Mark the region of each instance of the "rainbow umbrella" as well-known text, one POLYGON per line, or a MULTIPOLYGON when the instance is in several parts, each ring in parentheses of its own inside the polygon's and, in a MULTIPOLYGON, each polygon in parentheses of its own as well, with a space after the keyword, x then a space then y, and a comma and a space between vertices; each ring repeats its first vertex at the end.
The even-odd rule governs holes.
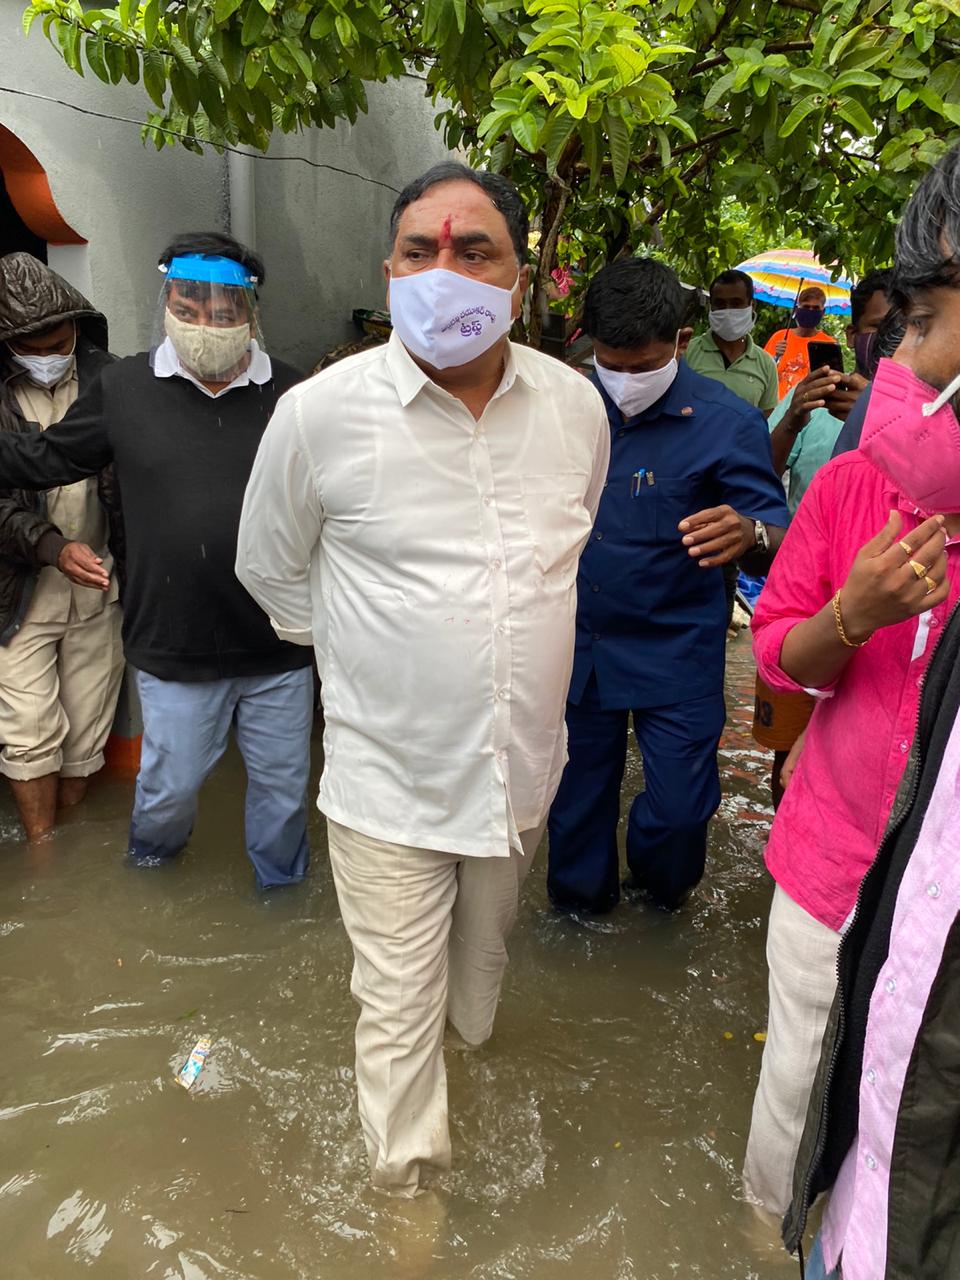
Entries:
POLYGON ((832 280, 830 270, 821 265, 812 251, 800 249, 777 249, 760 254, 740 264, 736 269, 744 272, 753 279, 756 300, 776 306, 794 309, 798 296, 804 287, 816 285, 823 289, 827 298, 826 314, 847 315, 851 312, 850 294, 853 281, 842 276, 836 280, 832 280))

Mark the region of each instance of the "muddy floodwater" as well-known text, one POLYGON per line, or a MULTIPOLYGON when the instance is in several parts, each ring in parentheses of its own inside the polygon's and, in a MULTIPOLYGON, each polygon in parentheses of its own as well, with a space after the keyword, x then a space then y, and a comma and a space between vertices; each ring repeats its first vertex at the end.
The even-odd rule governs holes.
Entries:
MULTIPOLYGON (((455 1168, 440 1191, 409 1206, 369 1191, 354 1094, 349 948, 338 915, 320 815, 312 819, 313 865, 308 881, 293 889, 258 895, 242 846, 242 769, 232 754, 207 785, 191 847, 175 864, 157 870, 131 869, 122 860, 132 787, 126 780, 101 781, 87 806, 39 851, 21 844, 9 797, 0 797, 0 1030, 0 1278, 50 1280, 87 1275, 108 1280, 375 1280, 406 1276, 450 1280, 688 1280, 776 1280, 800 1274, 739 1198, 739 1175, 765 1019, 764 921, 772 891, 760 858, 769 817, 765 757, 751 740, 752 669, 747 638, 731 642, 728 670, 729 723, 722 747, 724 794, 704 883, 682 914, 669 918, 627 903, 587 928, 552 913, 545 896, 543 849, 526 887, 494 1039, 481 1051, 447 1053, 455 1168), (191 1093, 173 1079, 201 1034, 214 1040, 207 1063, 191 1093)), ((631 756, 626 787, 638 786, 639 762, 631 756)))

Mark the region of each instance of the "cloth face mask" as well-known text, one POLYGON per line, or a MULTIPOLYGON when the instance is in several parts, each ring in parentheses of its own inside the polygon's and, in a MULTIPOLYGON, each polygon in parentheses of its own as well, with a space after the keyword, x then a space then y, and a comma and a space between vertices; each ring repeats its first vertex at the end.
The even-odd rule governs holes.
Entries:
POLYGON ((512 324, 512 296, 519 280, 508 290, 441 268, 434 268, 418 274, 390 278, 389 302, 393 326, 404 345, 411 353, 437 369, 461 366, 482 355, 510 331, 512 324))
POLYGON ((678 372, 678 361, 675 355, 664 367, 649 371, 632 373, 611 371, 594 361, 598 378, 607 393, 627 419, 641 413, 662 398, 673 384, 678 372))
POLYGON ((206 326, 182 321, 166 310, 164 314, 164 328, 185 368, 204 379, 214 380, 216 376, 234 370, 249 348, 251 335, 249 323, 237 326, 224 327, 206 326))
POLYGON ((820 324, 823 318, 823 314, 820 309, 813 307, 801 307, 796 310, 795 317, 797 326, 801 328, 817 328, 820 324))
POLYGON ((54 386, 74 367, 75 359, 73 352, 67 355, 21 355, 11 351, 14 360, 26 370, 32 380, 39 385, 49 388, 54 386))
POLYGON ((717 336, 726 341, 736 341, 748 335, 754 327, 755 319, 753 307, 715 310, 709 313, 708 320, 711 331, 717 336))
POLYGON ((893 483, 897 490, 927 513, 960 513, 960 428, 951 401, 960 388, 960 374, 941 393, 926 384, 907 366, 883 357, 879 363, 873 384, 864 424, 860 448, 879 470, 893 483))

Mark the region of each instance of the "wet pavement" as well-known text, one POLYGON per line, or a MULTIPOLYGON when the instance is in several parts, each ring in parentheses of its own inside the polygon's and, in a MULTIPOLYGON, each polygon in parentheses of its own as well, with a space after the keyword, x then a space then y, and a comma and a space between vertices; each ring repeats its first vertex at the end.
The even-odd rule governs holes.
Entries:
MULTIPOLYGON (((50 1280, 87 1275, 110 1280, 309 1280, 435 1277, 445 1280, 686 1280, 775 1280, 800 1274, 739 1198, 739 1171, 762 1046, 765 1004, 763 931, 772 888, 761 865, 768 819, 767 758, 751 740, 752 672, 748 638, 731 641, 728 669, 729 724, 721 747, 725 798, 713 828, 707 878, 683 912, 670 918, 629 903, 584 928, 554 914, 545 899, 543 851, 526 887, 495 1037, 480 1052, 447 1054, 455 1167, 441 1192, 407 1206, 369 1191, 355 1105, 348 945, 337 912, 320 816, 313 817, 314 869, 304 886, 259 896, 243 851, 240 762, 232 753, 208 784, 191 848, 173 865, 152 871, 129 868, 121 861, 132 786, 108 779, 42 850, 22 845, 8 796, 0 798, 0 1023, 7 1052, 0 1078, 0 1275, 6 1280, 50 1280), (207 1065, 190 1093, 173 1078, 203 1033, 214 1039, 207 1065)), ((631 756, 625 787, 638 786, 639 763, 631 756)))

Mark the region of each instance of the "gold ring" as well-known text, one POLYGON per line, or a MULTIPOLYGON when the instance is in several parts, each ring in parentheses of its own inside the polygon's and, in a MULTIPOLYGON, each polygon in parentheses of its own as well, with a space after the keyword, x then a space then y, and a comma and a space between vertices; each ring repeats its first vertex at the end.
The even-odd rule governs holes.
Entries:
POLYGON ((918 561, 911 559, 909 562, 910 566, 919 580, 927 577, 927 568, 918 561))
POLYGON ((899 545, 908 557, 911 557, 912 553, 912 549, 910 545, 905 540, 900 540, 899 545))
POLYGON ((938 585, 936 581, 932 579, 929 575, 925 575, 925 582, 927 586, 927 594, 931 594, 937 589, 938 585))

